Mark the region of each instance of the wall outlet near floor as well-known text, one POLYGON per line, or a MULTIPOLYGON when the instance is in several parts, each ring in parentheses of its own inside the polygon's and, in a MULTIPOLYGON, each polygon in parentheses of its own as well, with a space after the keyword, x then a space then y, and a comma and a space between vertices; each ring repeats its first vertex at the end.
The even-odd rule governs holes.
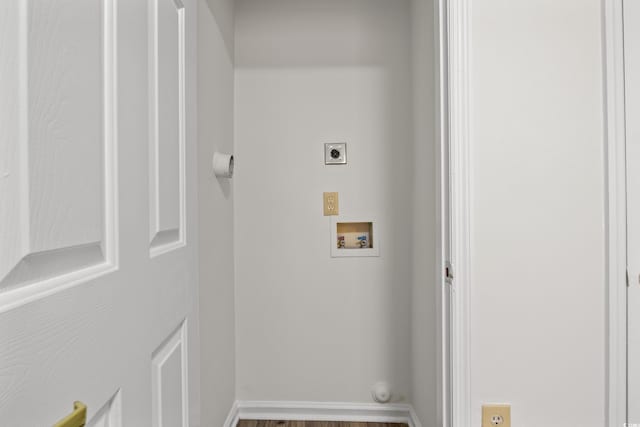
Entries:
POLYGON ((511 406, 506 404, 490 404, 482 406, 482 427, 511 427, 511 406))

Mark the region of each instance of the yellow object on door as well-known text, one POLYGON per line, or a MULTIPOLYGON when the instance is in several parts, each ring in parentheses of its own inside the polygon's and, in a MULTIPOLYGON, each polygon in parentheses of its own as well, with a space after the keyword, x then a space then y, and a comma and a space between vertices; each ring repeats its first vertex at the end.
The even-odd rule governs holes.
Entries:
POLYGON ((54 425, 53 427, 84 427, 86 423, 86 419, 87 407, 82 402, 76 401, 74 404, 74 409, 72 413, 54 425))

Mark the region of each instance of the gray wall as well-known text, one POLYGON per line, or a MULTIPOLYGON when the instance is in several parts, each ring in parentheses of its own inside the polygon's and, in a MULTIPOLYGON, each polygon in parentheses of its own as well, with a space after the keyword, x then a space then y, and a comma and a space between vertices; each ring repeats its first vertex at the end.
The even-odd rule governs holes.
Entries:
POLYGON ((239 0, 236 4, 236 148, 237 158, 235 219, 237 323, 237 398, 262 400, 371 401, 370 387, 380 379, 391 382, 396 401, 410 401, 411 388, 411 319, 413 215, 413 114, 411 40, 411 3, 407 0, 239 0), (339 191, 342 215, 378 219, 381 257, 375 258, 330 259, 329 218, 322 216, 322 192, 339 191), (325 167, 323 156, 324 142, 348 142, 349 166, 325 167))
POLYGON ((437 377, 437 354, 439 347, 437 331, 436 306, 439 295, 436 291, 437 236, 439 225, 436 221, 437 202, 436 179, 436 163, 440 154, 436 147, 435 123, 436 79, 435 72, 437 55, 435 48, 437 29, 434 20, 434 7, 433 0, 412 0, 412 36, 414 137, 413 166, 413 235, 411 309, 412 317, 411 326, 411 376, 412 404, 424 427, 435 426, 438 400, 437 377))
MULTIPOLYGON (((233 16, 226 13, 224 8, 214 16, 204 0, 200 0, 198 14, 198 150, 199 243, 200 307, 201 385, 201 425, 210 427, 222 425, 235 399, 235 362, 233 224, 233 181, 215 179, 211 171, 211 161, 214 150, 233 153, 233 85, 234 77, 232 56, 227 44, 233 41, 233 16)), ((221 5, 232 2, 219 1, 221 5)))
POLYGON ((233 58, 234 46, 234 0, 205 0, 209 8, 210 15, 212 16, 218 28, 220 35, 222 38, 231 58, 233 58))
MULTIPOLYGON (((239 399, 369 401, 369 387, 380 378, 392 382, 397 400, 411 401, 425 426, 433 425, 436 405, 435 258, 436 227, 433 128, 433 32, 422 25, 432 12, 431 2, 366 0, 241 0, 237 1, 236 94, 233 89, 231 0, 215 3, 216 21, 210 13, 200 14, 201 250, 201 318, 203 357, 203 425, 220 425, 234 397, 233 363, 237 360, 236 395, 239 399), (380 259, 329 259, 329 222, 322 214, 322 191, 340 191, 342 215, 376 216, 383 238, 380 259), (237 355, 233 352, 233 246, 231 190, 208 175, 212 146, 231 151, 234 96, 237 158, 235 232, 237 355), (326 168, 322 163, 322 143, 329 141, 348 141, 350 162, 348 167, 326 168)), ((601 13, 599 0, 536 1, 478 0, 472 14, 472 219, 471 372, 473 420, 477 420, 483 402, 511 402, 515 417, 529 424, 604 426, 604 213, 601 69, 601 13)))

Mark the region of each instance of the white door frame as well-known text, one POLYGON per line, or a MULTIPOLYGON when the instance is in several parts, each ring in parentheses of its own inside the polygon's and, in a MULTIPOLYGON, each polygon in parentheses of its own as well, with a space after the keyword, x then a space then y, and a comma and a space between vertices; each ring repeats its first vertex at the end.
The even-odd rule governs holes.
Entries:
POLYGON ((451 347, 447 358, 450 366, 445 365, 443 375, 447 378, 450 374, 449 388, 445 387, 446 394, 451 400, 450 404, 445 403, 444 410, 449 416, 444 418, 443 425, 447 427, 471 427, 471 417, 469 331, 471 250, 470 239, 472 182, 470 133, 470 32, 471 0, 440 0, 441 76, 440 82, 441 102, 441 129, 443 160, 443 193, 448 193, 448 215, 443 220, 445 232, 448 224, 448 255, 454 271, 450 305, 450 329, 442 332, 450 339, 451 347))
POLYGON ((625 117, 624 47, 623 38, 623 0, 603 0, 604 21, 603 26, 603 37, 605 113, 606 197, 606 258, 608 310, 607 394, 607 418, 610 426, 623 426, 627 421, 627 295, 626 198, 625 117))
MULTIPOLYGON (((469 333, 471 270, 471 249, 470 242, 472 182, 470 131, 471 72, 470 67, 471 0, 440 0, 441 15, 441 93, 443 157, 450 169, 449 180, 450 257, 455 270, 451 309, 451 329, 442 333, 448 334, 452 342, 451 355, 447 358, 451 366, 451 420, 442 425, 456 427, 468 427, 472 425, 471 416, 469 333)), ((624 89, 624 56, 622 0, 603 0, 603 37, 605 116, 606 219, 607 329, 608 350, 607 355, 606 407, 608 426, 623 426, 627 421, 627 367, 626 216, 625 118, 624 89)))

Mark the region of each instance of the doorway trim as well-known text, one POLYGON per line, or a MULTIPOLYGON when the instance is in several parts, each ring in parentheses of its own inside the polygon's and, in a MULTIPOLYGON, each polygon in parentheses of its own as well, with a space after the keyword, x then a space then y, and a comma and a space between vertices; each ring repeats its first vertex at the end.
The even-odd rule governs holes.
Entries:
POLYGON ((627 257, 626 234, 626 160, 625 137, 625 97, 624 64, 623 0, 603 0, 603 37, 604 77, 603 88, 605 100, 604 113, 605 161, 606 179, 605 183, 606 253, 607 325, 607 356, 606 405, 608 426, 623 426, 627 421, 627 257))
MULTIPOLYGON (((455 427, 467 427, 471 425, 472 406, 470 387, 470 339, 471 239, 472 218, 470 208, 473 195, 471 153, 471 61, 470 57, 471 33, 471 0, 439 0, 444 9, 446 29, 442 30, 442 78, 440 82, 442 93, 442 137, 445 148, 443 159, 448 164, 449 172, 443 171, 443 177, 450 180, 448 187, 442 190, 449 193, 449 228, 450 258, 455 270, 455 277, 452 288, 450 337, 451 341, 451 415, 450 426, 455 427)), ((605 170, 606 268, 607 341, 606 368, 606 418, 609 426, 623 426, 627 421, 627 305, 626 190, 624 59, 623 20, 623 0, 602 0, 603 21, 602 30, 603 51, 604 137, 605 170)))
POLYGON ((470 329, 471 249, 471 206, 473 190, 472 184, 471 141, 471 62, 470 58, 471 36, 471 0, 441 0, 444 14, 441 36, 442 42, 442 78, 440 82, 442 101, 443 177, 443 190, 449 211, 444 224, 445 239, 449 246, 449 258, 454 270, 451 282, 450 317, 449 337, 450 341, 450 371, 443 374, 450 375, 450 419, 445 419, 444 425, 448 427, 470 427, 472 416, 470 378, 470 329))

